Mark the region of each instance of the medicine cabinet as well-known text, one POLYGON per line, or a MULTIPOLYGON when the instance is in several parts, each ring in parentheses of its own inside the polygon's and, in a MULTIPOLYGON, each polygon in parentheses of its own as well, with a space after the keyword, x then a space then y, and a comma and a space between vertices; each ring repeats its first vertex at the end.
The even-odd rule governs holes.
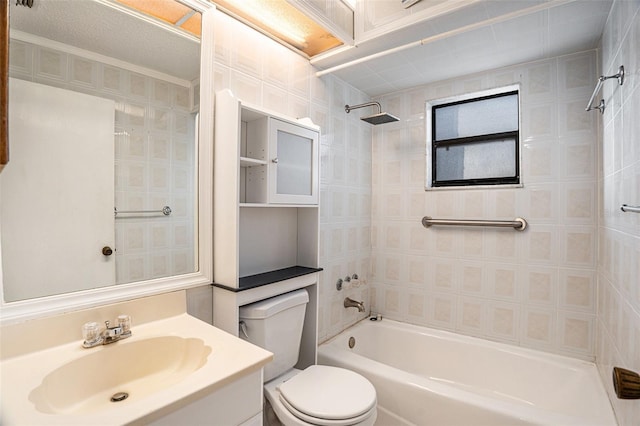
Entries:
POLYGON ((239 202, 246 204, 318 204, 318 199, 318 153, 318 130, 286 121, 255 110, 245 105, 241 109, 240 162, 240 184, 239 202))

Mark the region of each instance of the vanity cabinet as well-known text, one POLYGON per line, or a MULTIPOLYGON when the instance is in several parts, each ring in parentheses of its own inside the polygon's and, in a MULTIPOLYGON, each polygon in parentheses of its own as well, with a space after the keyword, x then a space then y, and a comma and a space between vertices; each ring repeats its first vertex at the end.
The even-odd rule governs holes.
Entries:
POLYGON ((209 394, 185 406, 166 413, 160 411, 158 415, 162 416, 152 422, 145 419, 144 424, 149 426, 202 425, 224 425, 255 426, 262 425, 263 411, 262 413, 263 397, 262 368, 260 370, 240 378, 209 394))
POLYGON ((315 363, 315 349, 317 341, 317 294, 319 269, 319 128, 308 119, 297 120, 244 103, 227 90, 216 93, 214 165, 214 325, 234 335, 238 335, 239 307, 251 303, 301 288, 306 288, 310 299, 303 329, 303 346, 299 367, 305 367, 315 363))

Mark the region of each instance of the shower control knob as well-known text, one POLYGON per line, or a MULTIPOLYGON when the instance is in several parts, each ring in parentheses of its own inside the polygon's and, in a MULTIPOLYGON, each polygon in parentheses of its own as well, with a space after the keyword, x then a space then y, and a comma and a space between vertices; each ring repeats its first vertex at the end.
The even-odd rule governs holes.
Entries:
POLYGON ((102 254, 105 256, 109 256, 113 254, 113 250, 110 247, 106 246, 102 248, 102 254))
POLYGON ((277 164, 278 162, 278 158, 276 158, 278 157, 274 158, 270 161, 273 161, 271 162, 277 164))

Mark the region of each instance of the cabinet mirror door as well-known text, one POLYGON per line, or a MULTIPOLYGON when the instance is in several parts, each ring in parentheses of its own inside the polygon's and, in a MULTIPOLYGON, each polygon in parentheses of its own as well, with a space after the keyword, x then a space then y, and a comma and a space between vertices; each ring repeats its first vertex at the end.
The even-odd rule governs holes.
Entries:
POLYGON ((275 153, 272 157, 270 165, 271 169, 270 176, 270 202, 275 203, 300 204, 317 204, 318 200, 318 132, 302 127, 275 119, 271 119, 270 134, 270 153, 275 153))

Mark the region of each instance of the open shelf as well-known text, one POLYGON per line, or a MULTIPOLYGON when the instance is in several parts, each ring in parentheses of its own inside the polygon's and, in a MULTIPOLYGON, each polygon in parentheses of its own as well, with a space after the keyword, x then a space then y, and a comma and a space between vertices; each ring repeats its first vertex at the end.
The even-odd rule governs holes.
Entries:
POLYGON ((315 268, 300 266, 294 266, 272 271, 271 271, 239 278, 239 288, 233 288, 214 283, 214 286, 237 292, 275 283, 294 278, 322 271, 322 268, 315 268))
POLYGON ((281 281, 313 273, 322 271, 322 268, 314 268, 299 266, 293 266, 291 267, 239 278, 239 287, 241 290, 270 284, 281 281))

